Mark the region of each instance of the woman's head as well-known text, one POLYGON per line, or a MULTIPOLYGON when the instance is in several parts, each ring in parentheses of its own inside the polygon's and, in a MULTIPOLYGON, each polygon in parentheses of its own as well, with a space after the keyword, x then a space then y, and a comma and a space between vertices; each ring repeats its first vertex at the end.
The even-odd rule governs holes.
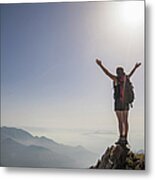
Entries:
POLYGON ((124 74, 124 69, 121 67, 117 67, 116 72, 117 76, 120 77, 124 75, 125 73, 124 74))

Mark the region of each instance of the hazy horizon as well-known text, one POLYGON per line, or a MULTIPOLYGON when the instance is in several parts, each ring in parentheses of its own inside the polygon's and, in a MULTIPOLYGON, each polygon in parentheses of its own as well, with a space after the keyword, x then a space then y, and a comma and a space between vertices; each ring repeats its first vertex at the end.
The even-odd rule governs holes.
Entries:
POLYGON ((11 4, 0 4, 1 12, 1 125, 10 127, 25 128, 35 135, 44 135, 64 144, 82 145, 90 149, 94 147, 94 151, 100 152, 102 148, 102 142, 107 146, 115 142, 118 136, 117 120, 114 112, 113 87, 112 81, 99 69, 95 62, 95 58, 100 58, 108 69, 114 74, 117 66, 122 65, 126 72, 130 72, 136 62, 142 62, 142 66, 137 70, 131 79, 133 83, 136 97, 134 105, 129 114, 129 124, 130 126, 129 139, 134 150, 144 149, 144 90, 144 1, 133 1, 111 2, 85 2, 63 3, 11 4))
MULTIPOLYGON (((117 132, 114 130, 97 129, 92 130, 88 129, 78 129, 74 130, 70 129, 58 129, 31 127, 17 127, 3 126, 1 127, 14 128, 21 129, 29 133, 33 136, 44 137, 48 138, 54 141, 59 144, 62 144, 75 147, 82 146, 91 152, 95 153, 99 155, 103 154, 106 149, 112 145, 115 141, 117 136, 117 132)), ((132 132, 129 137, 129 141, 132 151, 136 153, 141 150, 145 151, 144 146, 144 142, 142 142, 143 137, 142 134, 136 133, 137 132, 132 132), (138 136, 134 140, 132 139, 136 136, 138 136), (139 142, 139 137, 141 140, 141 142, 139 142)))

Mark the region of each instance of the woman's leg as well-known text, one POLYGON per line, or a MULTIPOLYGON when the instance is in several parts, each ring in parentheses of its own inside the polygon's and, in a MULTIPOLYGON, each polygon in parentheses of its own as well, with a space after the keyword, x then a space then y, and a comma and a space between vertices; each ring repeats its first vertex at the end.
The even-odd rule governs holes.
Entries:
POLYGON ((123 115, 122 111, 116 111, 115 110, 118 121, 118 124, 120 137, 123 136, 123 115))
POLYGON ((128 125, 128 111, 126 110, 124 111, 123 112, 123 123, 125 126, 125 137, 127 140, 129 126, 128 125))

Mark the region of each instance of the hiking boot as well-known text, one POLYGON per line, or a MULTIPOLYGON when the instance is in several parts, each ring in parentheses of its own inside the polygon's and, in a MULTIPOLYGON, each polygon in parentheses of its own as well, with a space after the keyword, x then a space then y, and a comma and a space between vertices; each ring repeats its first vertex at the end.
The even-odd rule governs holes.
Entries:
POLYGON ((127 137, 122 137, 121 139, 121 143, 125 145, 128 145, 129 144, 126 138, 127 137))
POLYGON ((122 144, 122 140, 120 139, 122 138, 121 136, 118 140, 118 141, 115 142, 116 145, 118 145, 122 144))
POLYGON ((116 145, 120 144, 121 145, 127 145, 128 143, 127 139, 125 137, 121 136, 117 142, 115 142, 116 145))
POLYGON ((124 144, 128 145, 129 144, 126 138, 124 141, 124 144))

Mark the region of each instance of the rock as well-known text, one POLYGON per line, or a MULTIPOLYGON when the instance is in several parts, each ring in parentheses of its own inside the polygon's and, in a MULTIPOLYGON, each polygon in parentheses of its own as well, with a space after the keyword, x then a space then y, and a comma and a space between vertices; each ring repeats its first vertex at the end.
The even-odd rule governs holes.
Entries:
POLYGON ((101 160, 98 160, 97 164, 94 166, 89 167, 92 169, 121 169, 144 170, 145 168, 145 161, 144 154, 135 154, 131 151, 126 146, 122 145, 112 145, 110 148, 108 147, 103 155, 102 155, 101 160))

